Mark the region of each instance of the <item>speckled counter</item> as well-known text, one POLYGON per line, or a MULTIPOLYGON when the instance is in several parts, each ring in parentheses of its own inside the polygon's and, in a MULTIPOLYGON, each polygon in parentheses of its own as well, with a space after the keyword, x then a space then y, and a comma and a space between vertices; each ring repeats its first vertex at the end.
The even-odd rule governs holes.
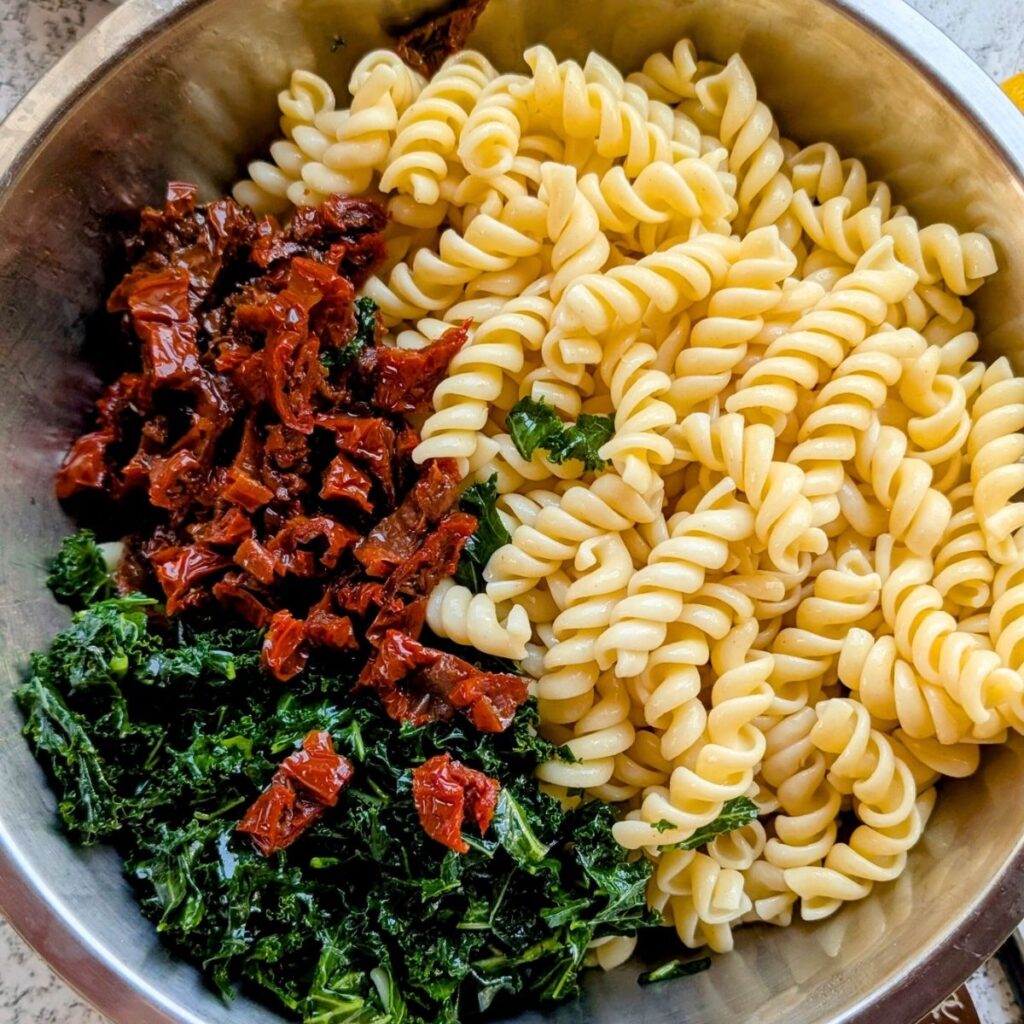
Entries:
MULTIPOLYGON (((4 115, 28 87, 84 33, 117 5, 113 0, 0 0, 0 116, 4 115)), ((21 941, 6 922, 0 919, 0 1024, 104 1024, 104 1018, 80 1001, 21 941)), ((909 0, 913 5, 948 33, 992 76, 999 79, 1024 68, 1024 0, 909 0)), ((968 984, 983 1024, 1024 1024, 1024 1013, 1014 1004, 1003 972, 993 963, 977 973, 968 984)), ((950 1009, 933 1014, 934 1021, 955 1020, 950 1009)), ((875 0, 883 8, 893 0, 875 0)))

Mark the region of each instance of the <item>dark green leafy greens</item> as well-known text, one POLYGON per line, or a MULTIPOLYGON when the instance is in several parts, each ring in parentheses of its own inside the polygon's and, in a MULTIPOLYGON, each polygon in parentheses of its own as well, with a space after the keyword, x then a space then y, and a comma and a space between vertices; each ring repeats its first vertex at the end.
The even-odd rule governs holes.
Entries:
POLYGON ((499 548, 510 541, 511 537, 497 513, 497 474, 486 480, 472 485, 463 492, 460 501, 460 509, 477 517, 477 527, 463 549, 454 579, 474 592, 480 592, 484 589, 483 570, 493 553, 499 548))
POLYGON ((355 300, 353 307, 356 324, 356 330, 351 340, 343 346, 321 353, 321 361, 327 370, 342 369, 350 365, 365 347, 373 344, 378 322, 377 318, 378 306, 372 298, 365 296, 355 300))
POLYGON ((523 458, 529 459, 538 448, 546 450, 551 461, 557 465, 571 459, 581 460, 586 470, 597 471, 604 468, 606 461, 599 454, 600 448, 614 435, 614 420, 612 416, 581 414, 575 424, 563 422, 553 407, 546 402, 524 397, 517 402, 508 415, 506 424, 516 449, 523 458))
POLYGON ((58 599, 72 607, 79 608, 88 603, 110 596, 113 592, 113 581, 102 551, 92 530, 84 529, 75 534, 65 538, 57 554, 50 563, 47 584, 58 599))
POLYGON ((269 994, 297 1018, 314 1024, 456 1022, 492 1006, 563 999, 577 992, 584 955, 591 938, 634 931, 653 922, 643 898, 651 866, 630 858, 612 839, 613 809, 591 802, 569 812, 536 789, 532 771, 555 750, 535 733, 536 711, 527 704, 504 735, 480 735, 462 720, 402 729, 383 714, 376 698, 351 695, 351 675, 312 666, 286 690, 259 670, 260 634, 250 631, 200 632, 181 625, 169 636, 151 626, 151 600, 136 595, 97 602, 78 613, 46 653, 34 656, 29 677, 17 695, 26 715, 25 733, 53 776, 63 822, 83 842, 113 841, 123 853, 144 909, 170 944, 197 963, 226 998, 240 985, 269 994), (355 762, 357 777, 338 803, 290 849, 265 860, 234 827, 282 760, 312 728, 329 730, 337 749, 355 762), (412 768, 442 750, 500 780, 503 788, 494 824, 484 837, 467 827, 470 852, 461 857, 429 839, 420 826, 410 793, 412 768))
MULTIPOLYGON (((716 837, 736 830, 757 819, 758 811, 757 806, 749 798, 742 796, 725 802, 719 815, 709 823, 696 829, 693 834, 686 839, 674 845, 685 850, 693 850, 705 845, 716 837)), ((661 832, 675 827, 671 822, 663 821, 654 826, 661 832)))

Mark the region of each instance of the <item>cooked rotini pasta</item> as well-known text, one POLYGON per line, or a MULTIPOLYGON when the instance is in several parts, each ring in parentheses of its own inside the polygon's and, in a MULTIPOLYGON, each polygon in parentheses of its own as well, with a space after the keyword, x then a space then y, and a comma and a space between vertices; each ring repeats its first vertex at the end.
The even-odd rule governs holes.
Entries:
MULTIPOLYGON (((568 750, 539 769, 540 783, 563 800, 598 799, 621 805, 614 836, 654 864, 648 900, 686 945, 728 951, 740 923, 820 919, 899 876, 930 815, 941 779, 975 772, 983 747, 1024 729, 1024 385, 1004 358, 984 366, 968 299, 997 268, 992 244, 980 233, 920 222, 862 164, 823 142, 802 147, 783 137, 740 55, 712 64, 686 39, 626 75, 596 53, 579 64, 538 45, 526 51, 523 67, 497 70, 478 52, 455 53, 428 83, 383 51, 367 55, 353 73, 347 110, 324 80, 300 70, 280 97, 282 139, 236 188, 238 198, 276 214, 339 190, 386 198, 388 260, 363 284, 398 347, 421 348, 468 320, 468 340, 435 390, 414 460, 454 458, 467 484, 495 480, 498 516, 512 538, 490 555, 482 594, 446 578, 428 600, 427 625, 447 640, 516 661, 536 682, 541 734, 568 750), (517 411, 546 404, 566 431, 601 434, 589 452, 530 446, 517 411), (714 832, 737 805, 749 812, 733 831, 714 832)), ((610 969, 633 952, 630 936, 593 942, 587 959, 610 969)))

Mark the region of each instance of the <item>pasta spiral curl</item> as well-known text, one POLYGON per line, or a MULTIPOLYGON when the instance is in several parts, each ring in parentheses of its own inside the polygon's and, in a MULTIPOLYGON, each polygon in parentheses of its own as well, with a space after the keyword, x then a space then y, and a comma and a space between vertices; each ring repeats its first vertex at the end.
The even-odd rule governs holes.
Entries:
POLYGON ((949 524, 935 555, 933 584, 943 597, 965 609, 978 610, 988 606, 995 569, 987 555, 986 544, 973 501, 973 488, 968 482, 950 492, 949 497, 953 511, 949 524))
POLYGON ((569 165, 547 162, 541 166, 541 188, 538 196, 547 204, 547 235, 554 243, 551 255, 552 275, 549 285, 551 298, 557 302, 568 284, 578 277, 600 271, 609 257, 610 245, 606 236, 602 231, 597 212, 582 190, 577 188, 576 169, 569 165))
POLYGON ((538 294, 509 299, 498 313, 484 321, 474 330, 469 341, 452 359, 447 375, 435 389, 432 402, 435 411, 426 420, 421 430, 422 440, 412 455, 417 464, 433 458, 450 457, 465 461, 460 467, 465 475, 469 461, 474 456, 492 407, 498 404, 507 385, 523 370, 525 350, 538 348, 548 328, 553 306, 550 299, 538 294))
POLYGON ((691 40, 683 39, 675 44, 671 56, 661 53, 655 53, 646 59, 641 70, 627 75, 627 81, 644 89, 651 98, 665 103, 674 104, 696 96, 694 79, 697 72, 697 55, 695 47, 691 40))
POLYGON ((1024 436, 1020 432, 1024 426, 1024 380, 1015 377, 1007 359, 1002 356, 985 371, 980 391, 971 410, 972 421, 967 447, 967 454, 971 469, 971 481, 974 486, 974 503, 991 558, 1001 564, 1009 564, 1017 558, 1017 545, 1013 535, 1024 525, 1024 502, 1011 500, 1024 486, 1024 436))
MULTIPOLYGON (((664 226, 664 232, 671 237, 688 234, 693 224, 728 235, 728 226, 737 213, 737 205, 728 186, 733 184, 730 177, 725 181, 709 158, 689 157, 675 163, 657 162, 644 167, 632 182, 621 165, 615 165, 602 175, 591 172, 580 178, 580 189, 597 212, 603 231, 626 237, 640 225, 650 228, 664 226)), ((647 229, 642 237, 648 242, 657 240, 647 229)), ((643 247, 649 250, 658 246, 647 244, 643 247)))
POLYGON ((841 195, 830 198, 816 206, 805 190, 799 190, 794 195, 792 209, 801 226, 815 244, 835 253, 848 263, 855 263, 864 252, 884 236, 892 238, 897 259, 916 272, 922 285, 942 284, 957 296, 973 293, 997 269, 991 242, 979 233, 960 234, 949 224, 937 224, 920 228, 914 218, 904 214, 885 219, 888 211, 882 206, 867 206, 857 209, 848 197, 841 195))
POLYGON ((970 733, 971 723, 965 712, 941 686, 926 681, 899 655, 894 638, 890 635, 876 637, 867 630, 855 627, 850 630, 841 649, 837 666, 839 679, 864 706, 882 729, 888 730, 898 723, 907 736, 913 739, 936 737, 941 744, 954 744, 970 733))
POLYGON ((766 733, 766 751, 762 771, 764 779, 776 792, 781 810, 774 820, 774 836, 767 840, 764 850, 765 859, 777 868, 786 869, 820 863, 834 844, 838 833, 837 822, 842 796, 826 779, 827 767, 824 756, 813 745, 810 736, 817 719, 814 708, 806 707, 782 719, 766 733))
POLYGON ((928 556, 936 548, 945 533, 952 515, 952 507, 948 497, 932 486, 934 474, 931 466, 922 459, 907 457, 908 441, 906 434, 898 428, 880 425, 876 419, 868 429, 858 435, 854 464, 862 480, 869 484, 876 498, 888 513, 888 531, 916 554, 928 556))
POLYGON ((599 672, 594 654, 594 643, 608 623, 614 604, 625 591, 627 581, 633 570, 632 560, 620 533, 607 533, 587 540, 580 545, 574 561, 577 577, 567 590, 565 607, 551 625, 556 644, 547 651, 544 661, 545 671, 538 683, 537 692, 543 720, 548 723, 570 725, 582 718, 592 705, 599 672))
POLYGON ((647 565, 631 577, 627 597, 620 601, 613 614, 612 624, 597 643, 597 658, 602 667, 616 666, 617 673, 625 679, 638 674, 646 667, 650 654, 664 643, 669 623, 678 620, 685 605, 685 596, 696 592, 704 583, 708 572, 722 570, 730 556, 729 545, 749 538, 754 530, 754 515, 750 506, 735 499, 735 482, 727 478, 705 495, 692 513, 681 513, 670 522, 670 538, 656 546, 647 565))
POLYGON ((673 926, 685 947, 694 948, 706 945, 716 952, 729 952, 733 947, 731 925, 751 910, 751 903, 744 890, 743 872, 721 866, 713 857, 696 851, 670 850, 660 854, 649 888, 649 902, 653 909, 663 914, 667 925, 673 926))
POLYGON ((617 840, 627 848, 670 845, 689 837, 695 828, 716 817, 724 803, 748 791, 765 750, 765 737, 754 721, 769 709, 774 695, 767 681, 772 669, 772 655, 752 648, 757 635, 757 623, 751 620, 739 625, 712 647, 712 666, 716 674, 704 736, 672 772, 668 788, 652 787, 646 794, 640 809, 612 827, 617 840))
POLYGON ((845 277, 788 331, 777 338, 767 348, 764 358, 746 371, 736 390, 726 401, 726 410, 768 420, 779 434, 796 406, 800 393, 813 391, 818 385, 824 369, 835 370, 852 348, 864 340, 870 330, 884 322, 890 304, 901 300, 916 284, 916 274, 895 261, 891 240, 883 239, 868 251, 850 274, 845 277))
POLYGON ((743 229, 750 230, 777 223, 785 240, 795 242, 800 229, 788 214, 793 194, 792 183, 783 171, 784 155, 778 140, 774 119, 766 105, 757 98, 756 84, 740 55, 732 55, 722 70, 697 81, 695 88, 697 98, 706 109, 719 119, 719 136, 730 152, 729 168, 736 175, 738 186, 737 195, 743 229))
POLYGON ((522 75, 504 74, 492 80, 485 86, 462 128, 457 147, 458 158, 470 174, 486 179, 506 174, 513 170, 522 135, 529 118, 529 108, 522 95, 527 80, 522 75))
POLYGON ((525 51, 524 58, 533 73, 530 82, 519 93, 555 132, 565 138, 592 141, 596 154, 607 159, 622 159, 626 174, 634 178, 647 166, 657 161, 670 161, 695 154, 676 140, 676 116, 665 104, 651 100, 642 88, 625 82, 620 72, 609 62, 591 52, 583 68, 571 60, 559 65, 550 50, 543 46, 534 46, 525 51))
POLYGON ((533 588, 539 580, 558 570, 563 563, 574 558, 580 543, 607 532, 619 533, 638 523, 653 523, 660 515, 661 499, 660 484, 647 495, 640 495, 616 474, 607 472, 589 485, 572 485, 562 495, 558 504, 542 508, 532 524, 520 526, 514 533, 511 541, 493 554, 483 574, 488 582, 487 593, 496 602, 518 598, 533 588))
POLYGON ((1006 665, 1019 671, 1024 667, 1024 553, 1012 563, 1001 566, 995 576, 992 591, 993 601, 989 617, 990 636, 996 651, 1006 665))
MULTIPOLYGON (((511 270, 519 262, 540 253, 544 208, 535 198, 525 197, 505 205, 497 217, 482 213, 473 219, 462 235, 452 227, 442 233, 437 252, 427 248, 418 250, 411 263, 399 263, 385 281, 373 275, 364 286, 364 294, 375 300, 387 324, 418 319, 428 312, 446 309, 459 299, 465 286, 471 281, 481 288, 481 278, 492 277, 501 285, 500 275, 511 270)), ((504 283, 517 292, 521 291, 520 282, 512 278, 504 283)))
POLYGON ((857 433, 870 429, 891 391, 900 382, 907 361, 923 354, 927 348, 925 340, 915 331, 906 328, 895 331, 884 331, 866 338, 836 368, 831 378, 815 396, 813 406, 800 425, 797 444, 790 454, 789 460, 806 471, 807 479, 804 491, 815 504, 814 523, 834 521, 839 512, 839 495, 845 479, 844 464, 855 457, 857 433))
POLYGON ((904 870, 908 851, 918 842, 936 796, 932 788, 919 795, 911 770, 894 749, 888 738, 871 727, 870 717, 865 707, 845 697, 822 701, 816 709, 818 720, 810 736, 817 747, 832 758, 829 779, 839 791, 854 794, 857 814, 862 822, 846 843, 837 843, 828 853, 823 867, 797 867, 785 871, 785 881, 803 898, 802 915, 807 919, 817 919, 834 911, 844 901, 861 899, 869 893, 875 882, 893 880, 904 870))
POLYGON ((644 324, 666 322, 692 303, 703 299, 724 284, 730 266, 738 257, 742 244, 737 240, 718 235, 706 234, 643 257, 635 263, 614 267, 605 273, 581 278, 568 287, 555 311, 552 328, 566 364, 576 367, 569 381, 576 383, 583 377, 586 365, 600 363, 603 353, 603 343, 614 327, 619 333, 644 324))
POLYGON ((691 625, 671 623, 664 643, 652 655, 637 685, 642 697, 643 716, 646 723, 658 732, 661 757, 670 762, 676 762, 703 734, 707 716, 701 697, 702 686, 699 668, 709 662, 709 650, 706 638, 691 625))
POLYGON ((679 352, 674 365, 674 380, 668 398, 679 418, 720 395, 748 353, 748 345, 760 335, 765 323, 764 317, 778 305, 783 295, 781 285, 796 269, 797 261, 791 250, 783 244, 775 226, 755 230, 746 235, 721 287, 709 299, 705 315, 693 324, 688 345, 679 352))
POLYGON ((820 555, 827 546, 827 539, 821 530, 812 526, 813 510, 810 502, 804 495, 804 474, 798 467, 774 460, 775 436, 771 428, 763 424, 746 425, 740 414, 727 414, 714 420, 707 413, 691 413, 670 433, 678 458, 699 463, 734 480, 755 512, 754 535, 766 550, 773 565, 785 573, 797 571, 800 553, 807 551, 820 555))
POLYGON ((473 647, 484 653, 518 661, 526 656, 526 644, 532 633, 529 618, 524 608, 517 606, 511 608, 504 623, 499 621, 494 604, 482 594, 474 594, 466 587, 457 584, 449 577, 438 583, 428 598, 426 617, 430 629, 438 636, 448 638, 461 645, 473 647))
POLYGON ((1004 727, 998 711, 999 706, 1020 697, 1024 689, 1024 682, 1019 673, 1005 666, 997 653, 988 648, 979 636, 958 629, 956 620, 943 609, 942 595, 927 582, 931 577, 931 565, 928 560, 910 556, 889 572, 882 586, 882 609, 885 620, 892 629, 897 651, 927 682, 941 686, 966 713, 974 725, 974 734, 979 738, 990 738, 1004 727))
POLYGON ((440 183, 448 174, 449 159, 456 153, 460 133, 485 86, 498 75, 487 59, 474 51, 462 51, 446 61, 399 120, 394 141, 387 156, 387 165, 379 181, 382 192, 400 191, 422 205, 431 206, 440 200, 440 183))

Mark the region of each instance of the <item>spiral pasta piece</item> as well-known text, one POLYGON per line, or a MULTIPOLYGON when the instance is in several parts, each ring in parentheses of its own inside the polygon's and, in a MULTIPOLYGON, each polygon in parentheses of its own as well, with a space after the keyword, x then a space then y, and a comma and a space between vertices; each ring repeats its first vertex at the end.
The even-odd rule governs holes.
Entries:
POLYGON ((406 110, 397 124, 395 137, 387 157, 387 164, 381 177, 380 187, 383 192, 397 191, 409 195, 419 204, 431 206, 441 198, 440 183, 448 174, 449 159, 456 153, 460 133, 483 90, 498 75, 487 59, 474 51, 462 51, 447 60, 406 110))
POLYGON ((511 608, 504 624, 499 620, 494 605, 483 594, 475 594, 447 577, 437 585, 428 599, 426 617, 428 626, 438 636, 448 638, 459 644, 473 647, 486 654, 514 660, 518 660, 526 656, 526 644, 532 633, 529 619, 524 609, 516 606, 511 608))
POLYGON ((813 526, 813 510, 810 502, 804 495, 804 473, 796 466, 774 460, 776 438, 771 428, 763 424, 747 425, 739 414, 727 414, 714 420, 706 413, 691 413, 670 433, 679 459, 696 461, 707 468, 726 475, 735 481, 755 513, 754 536, 767 551, 771 564, 783 572, 796 572, 801 552, 823 553, 827 545, 827 539, 821 530, 813 526))
POLYGON ((795 240, 794 229, 799 230, 788 214, 794 187, 783 172, 784 156, 773 117, 766 105, 757 98, 756 84, 740 55, 733 55, 719 72, 700 79, 695 86, 696 96, 703 106, 719 120, 719 136, 730 152, 729 168, 736 176, 738 185, 737 196, 741 213, 741 224, 747 231, 777 223, 785 240, 795 240))
POLYGON ((470 174, 487 179, 513 171, 521 139, 529 118, 529 108, 522 95, 527 83, 523 75, 505 74, 492 79, 480 93, 474 106, 462 126, 457 148, 458 158, 470 174))
POLYGON ((735 393, 727 399, 726 410, 767 419, 779 433, 787 416, 795 410, 800 392, 810 392, 820 384, 823 369, 832 370, 838 366, 853 347, 863 341, 871 329, 884 321, 889 305, 905 296, 916 284, 916 274, 894 260, 891 240, 883 239, 862 257, 853 272, 845 277, 787 332, 774 340, 765 352, 765 358, 746 372, 735 393))
POLYGON ((1016 559, 1017 547, 1014 535, 1024 524, 1024 502, 1011 500, 1024 486, 1024 436, 1020 433, 1024 426, 1024 380, 1014 376, 1008 361, 1003 357, 992 364, 984 374, 980 392, 971 411, 972 420, 967 446, 967 453, 974 492, 974 505, 987 542, 989 557, 1001 564, 1008 564, 1016 559))
POLYGON ((671 537, 655 548, 647 565, 632 576, 627 596, 616 606, 611 625, 597 643, 598 663, 607 668, 614 663, 618 674, 625 678, 639 674, 646 666, 650 653, 664 643, 668 625, 678 619, 685 605, 685 596, 696 592, 704 583, 708 572, 721 570, 730 558, 729 544, 751 537, 754 526, 754 516, 750 506, 736 499, 734 482, 726 479, 704 497, 693 513, 682 513, 671 528, 671 537))
POLYGON ((535 586, 540 579, 559 569, 563 563, 574 558, 580 543, 609 532, 619 533, 638 523, 651 523, 660 515, 661 494, 658 488, 647 495, 640 495, 614 473, 599 476, 590 486, 572 485, 562 495, 558 504, 542 509, 532 524, 522 526, 513 533, 512 541, 495 552, 485 569, 488 595, 497 602, 518 598, 535 586))
POLYGON ((757 634, 757 622, 749 621, 738 626, 713 646, 712 663, 716 673, 704 735, 673 771, 667 790, 655 786, 648 791, 638 812, 634 812, 612 827, 618 841, 628 848, 669 845, 687 838, 698 826, 716 817, 725 801, 743 795, 749 788, 765 749, 765 737, 753 722, 772 704, 773 693, 767 681, 772 669, 772 655, 752 648, 757 634))
POLYGON ((917 843, 935 800, 933 788, 919 795, 912 773, 885 736, 872 728, 867 710, 855 701, 842 698, 823 701, 817 708, 818 721, 811 735, 816 747, 833 758, 828 777, 840 791, 854 794, 857 815, 864 823, 855 830, 847 843, 836 843, 828 853, 823 867, 798 867, 785 871, 785 881, 803 898, 802 913, 805 918, 815 919, 834 911, 844 901, 860 899, 867 895, 876 882, 893 880, 905 869, 907 852, 917 843))
POLYGON ((663 53, 655 53, 645 60, 641 70, 627 75, 627 81, 644 89, 651 98, 671 105, 696 96, 695 81, 697 70, 697 53, 694 44, 689 39, 683 39, 676 43, 670 56, 663 53))
POLYGON ((525 352, 539 346, 547 329, 553 307, 551 299, 540 295, 528 295, 505 302, 500 311, 482 322, 473 331, 469 341, 452 359, 447 376, 435 389, 432 401, 434 412, 425 422, 421 430, 422 440, 412 455, 418 464, 433 458, 449 457, 464 460, 462 468, 465 476, 469 462, 474 456, 492 408, 501 404, 502 394, 523 368, 525 352))

